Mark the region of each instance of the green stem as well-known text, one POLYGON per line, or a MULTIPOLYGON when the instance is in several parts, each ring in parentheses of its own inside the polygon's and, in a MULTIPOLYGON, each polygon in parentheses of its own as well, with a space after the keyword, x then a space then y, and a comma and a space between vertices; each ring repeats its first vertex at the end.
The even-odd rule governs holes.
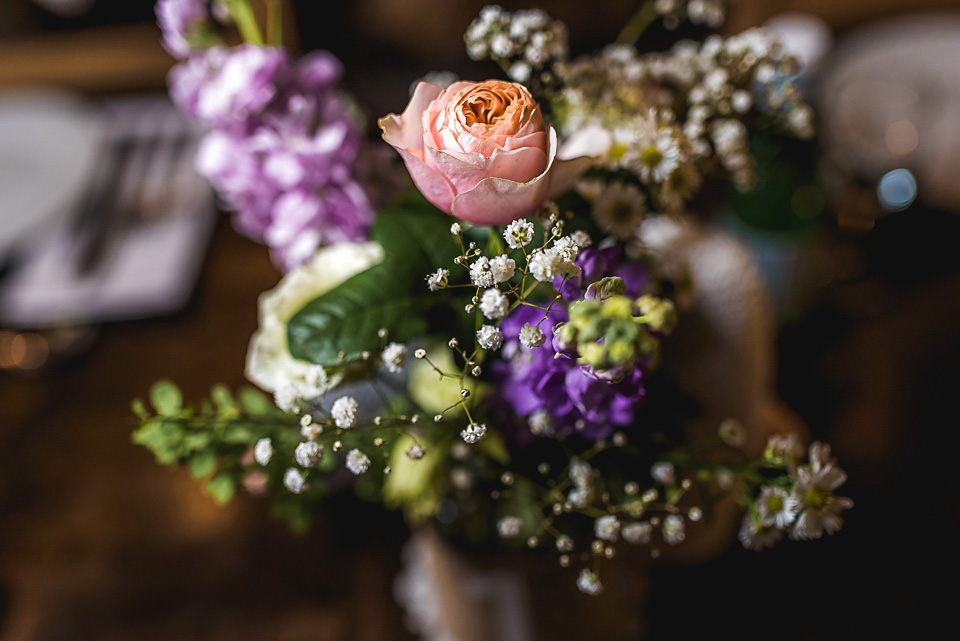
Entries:
POLYGON ((645 0, 642 5, 620 32, 616 39, 616 43, 634 45, 657 17, 657 13, 652 0, 645 0))
POLYGON ((258 25, 251 5, 250 0, 227 0, 226 6, 245 42, 256 45, 263 45, 264 41, 258 25))
POLYGON ((267 43, 271 45, 280 46, 283 44, 283 28, 284 0, 267 0, 267 14, 266 21, 267 43))

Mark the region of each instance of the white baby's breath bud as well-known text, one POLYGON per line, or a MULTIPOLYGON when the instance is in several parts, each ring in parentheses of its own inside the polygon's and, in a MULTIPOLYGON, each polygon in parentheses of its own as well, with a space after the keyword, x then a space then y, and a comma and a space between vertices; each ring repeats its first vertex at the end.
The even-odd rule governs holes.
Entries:
POLYGON ((579 230, 570 235, 572 239, 576 245, 579 249, 583 249, 592 246, 592 240, 590 236, 585 231, 579 230))
POLYGON ((495 283, 494 276, 490 268, 490 260, 486 257, 482 256, 470 265, 470 276, 471 280, 477 287, 486 288, 492 287, 495 283))
POLYGON ((304 375, 304 381, 308 389, 307 396, 314 398, 321 396, 327 391, 329 385, 329 381, 325 368, 319 365, 313 365, 307 369, 304 375))
POLYGON ((595 534, 598 539, 613 541, 617 540, 621 524, 615 516, 611 515, 606 515, 595 520, 594 527, 595 534))
POLYGON ((514 47, 513 43, 507 35, 501 33, 494 36, 490 43, 490 48, 494 55, 498 57, 505 58, 511 55, 514 51, 514 47))
POLYGON ((740 90, 735 91, 731 99, 731 106, 733 107, 734 111, 740 114, 746 113, 752 107, 752 97, 749 91, 740 90))
POLYGON ((272 458, 273 452, 272 442, 270 438, 261 438, 256 443, 254 449, 254 458, 259 465, 266 466, 272 458))
POLYGON ((360 475, 366 472, 369 468, 371 462, 369 457, 358 449, 354 448, 346 455, 346 466, 349 471, 355 475, 360 475))
POLYGON ((355 398, 348 396, 344 396, 337 399, 334 403, 331 409, 331 415, 333 416, 336 426, 344 429, 353 427, 357 421, 357 414, 359 405, 355 398))
POLYGON ((531 65, 526 62, 518 61, 512 65, 507 72, 509 77, 516 82, 521 83, 525 83, 529 80, 532 70, 531 65))
POLYGON ((451 225, 450 229, 450 233, 453 235, 460 235, 462 231, 462 228, 460 224, 455 222, 451 225))
POLYGON ((572 262, 578 257, 580 246, 572 236, 565 236, 554 241, 554 249, 556 249, 559 256, 566 262, 572 262))
POLYGON ((426 278, 427 284, 430 291, 436 291, 446 287, 449 281, 449 270, 441 268, 435 272, 427 275, 426 278))
POLYGON ((274 401, 277 407, 285 412, 299 413, 298 403, 301 399, 300 391, 297 386, 292 383, 287 383, 276 390, 274 394, 274 401))
POLYGON ((307 468, 315 467, 322 459, 324 450, 322 446, 313 441, 307 441, 299 444, 296 448, 294 457, 297 463, 301 466, 307 468))
MULTIPOLYGON (((537 250, 531 256, 528 263, 529 270, 535 279, 541 282, 548 282, 561 275, 574 275, 579 273, 579 268, 575 266, 573 262, 564 258, 556 247, 552 247, 542 250, 537 250)), ((564 244, 562 247, 568 255, 577 249, 571 242, 571 246, 564 244)))
POLYGON ((283 479, 283 485, 291 492, 295 494, 302 493, 306 488, 305 478, 301 471, 295 468, 290 468, 286 470, 283 479))
POLYGON ((561 535, 557 537, 555 544, 558 552, 565 553, 572 551, 574 546, 573 541, 569 536, 565 535, 561 535))
POLYGON ((403 344, 392 342, 385 347, 381 355, 385 367, 392 373, 397 373, 401 371, 408 353, 408 348, 403 344))
POLYGON ((627 523, 622 529, 621 533, 627 542, 633 544, 645 544, 649 543, 652 532, 652 526, 646 522, 627 523))
POLYGON ((588 569, 583 569, 580 573, 577 579, 577 586, 580 591, 586 594, 593 596, 600 594, 603 590, 602 585, 596 573, 592 572, 588 569))
POLYGON ((509 306, 509 301, 506 295, 495 288, 485 290, 480 301, 479 308, 485 317, 495 320, 501 318, 507 313, 509 306))
POLYGON ((426 453, 425 448, 419 444, 415 444, 405 451, 406 456, 412 460, 419 460, 423 458, 426 453))
POLYGON ((527 323, 521 328, 519 335, 519 340, 524 347, 531 348, 539 347, 544 344, 546 338, 544 332, 537 326, 527 323))
POLYGON ((502 344, 503 338, 502 334, 499 328, 491 325, 483 325, 476 333, 477 339, 480 346, 485 349, 496 350, 500 348, 502 344))
POLYGON ((500 519, 497 524, 498 533, 500 537, 508 539, 517 537, 520 533, 523 523, 521 519, 515 516, 507 516, 500 519))
POLYGON ((656 462, 651 468, 651 476, 657 481, 665 485, 673 485, 676 481, 675 470, 673 465, 668 462, 656 462))
POLYGON ((465 428, 465 429, 461 431, 461 436, 464 442, 470 444, 474 444, 484 437, 488 429, 485 424, 480 424, 472 423, 465 428))
POLYGON ((578 459, 574 459, 570 461, 569 476, 577 487, 586 487, 591 484, 594 474, 593 468, 587 463, 578 459))
POLYGON ((665 542, 671 545, 675 545, 684 541, 685 537, 685 524, 683 519, 680 515, 671 514, 664 518, 662 529, 662 534, 665 542))
POLYGON ((423 359, 426 355, 426 350, 421 348, 417 349, 414 353, 415 358, 419 359, 423 359))
POLYGON ((515 272, 515 261, 504 254, 490 260, 489 265, 495 282, 498 283, 506 282, 514 276, 515 272))
POLYGON ((301 428, 300 432, 303 437, 309 440, 314 440, 320 436, 323 432, 323 427, 313 422, 306 424, 301 423, 301 428))
POLYGON ((533 224, 525 219, 518 219, 508 224, 504 232, 504 238, 510 248, 514 249, 518 249, 527 245, 533 240, 535 231, 533 224))
POLYGON ((532 434, 537 435, 549 435, 553 434, 552 421, 549 413, 542 409, 538 409, 529 415, 527 422, 532 434))

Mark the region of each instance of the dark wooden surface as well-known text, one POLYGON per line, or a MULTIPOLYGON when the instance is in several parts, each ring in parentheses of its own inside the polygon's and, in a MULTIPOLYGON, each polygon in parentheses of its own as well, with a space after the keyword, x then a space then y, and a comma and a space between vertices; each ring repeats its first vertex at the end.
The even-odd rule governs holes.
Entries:
POLYGON ((406 639, 390 592, 401 535, 356 537, 371 520, 381 518, 380 530, 397 531, 396 522, 348 500, 333 505, 334 515, 321 515, 311 534, 298 538, 270 518, 263 502, 243 496, 224 509, 215 505, 188 473, 158 466, 147 451, 131 444, 129 401, 161 376, 176 380, 189 398, 200 399, 214 382, 242 383, 245 348, 256 323, 256 297, 279 279, 263 248, 237 236, 224 220, 218 229, 196 296, 188 309, 175 317, 105 326, 92 350, 78 361, 28 377, 0 376, 0 640, 114 639, 265 639, 318 640, 406 639))

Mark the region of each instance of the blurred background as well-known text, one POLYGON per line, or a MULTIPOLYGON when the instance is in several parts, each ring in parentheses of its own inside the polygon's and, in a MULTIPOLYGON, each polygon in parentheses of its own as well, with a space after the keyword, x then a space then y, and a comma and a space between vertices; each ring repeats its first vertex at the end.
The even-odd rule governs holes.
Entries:
MULTIPOLYGON (((242 384, 246 343, 256 327, 256 298, 280 279, 264 248, 238 235, 190 164, 198 133, 165 99, 165 76, 174 61, 161 48, 151 0, 0 0, 0 641, 199 639, 354 640, 409 639, 391 592, 406 531, 399 517, 343 495, 329 503, 308 535, 298 538, 270 519, 264 502, 246 496, 219 508, 187 473, 159 467, 146 450, 132 445, 129 401, 161 376, 176 380, 189 399, 201 399, 213 383, 242 384)), ((733 634, 740 638, 826 639, 919 633, 948 620, 947 600, 960 521, 953 464, 960 371, 960 29, 960 3, 955 0, 739 0, 723 29, 732 32, 769 22, 804 61, 804 83, 819 114, 818 144, 754 141, 763 166, 757 192, 737 199, 719 222, 753 246, 770 281, 779 317, 779 391, 816 437, 828 440, 851 477, 844 491, 857 502, 840 535, 754 554, 736 545, 706 564, 654 568, 647 614, 651 639, 733 634)), ((433 70, 451 70, 469 79, 500 75, 496 68, 468 60, 460 37, 483 3, 465 0, 297 1, 288 41, 301 51, 328 48, 346 64, 345 84, 372 118, 404 107, 411 81, 433 70)), ((639 4, 636 0, 501 2, 507 10, 537 5, 570 26, 573 53, 587 53, 610 41, 639 4)), ((667 32, 655 28, 641 44, 654 48, 669 41, 667 32)))

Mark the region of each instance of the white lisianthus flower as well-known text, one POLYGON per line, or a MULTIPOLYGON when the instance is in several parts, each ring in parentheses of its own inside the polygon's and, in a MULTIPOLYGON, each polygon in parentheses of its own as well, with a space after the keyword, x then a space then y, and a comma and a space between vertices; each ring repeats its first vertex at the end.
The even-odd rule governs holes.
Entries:
MULTIPOLYGON (((295 359, 289 353, 287 342, 287 321, 309 301, 333 288, 354 275, 380 262, 383 258, 383 250, 378 243, 341 243, 320 249, 311 261, 287 273, 275 288, 262 294, 259 300, 259 328, 252 336, 246 359, 246 377, 265 391, 274 392, 288 384, 303 385, 314 372, 312 363, 295 359)), ((338 381, 329 380, 326 387, 334 387, 338 381)))

